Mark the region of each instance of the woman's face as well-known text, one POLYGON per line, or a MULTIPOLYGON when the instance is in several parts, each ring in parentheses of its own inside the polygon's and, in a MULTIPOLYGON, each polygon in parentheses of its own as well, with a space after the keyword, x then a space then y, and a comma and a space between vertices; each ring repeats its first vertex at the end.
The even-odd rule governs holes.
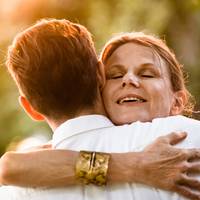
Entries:
POLYGON ((168 68, 163 60, 158 56, 152 53, 151 49, 147 47, 133 43, 126 43, 115 50, 108 60, 105 66, 105 71, 107 79, 105 86, 103 89, 102 94, 106 110, 110 119, 116 124, 118 125, 126 123, 130 123, 138 120, 143 122, 150 121, 154 118, 159 117, 165 117, 173 114, 173 106, 175 102, 174 92, 172 90, 168 68))

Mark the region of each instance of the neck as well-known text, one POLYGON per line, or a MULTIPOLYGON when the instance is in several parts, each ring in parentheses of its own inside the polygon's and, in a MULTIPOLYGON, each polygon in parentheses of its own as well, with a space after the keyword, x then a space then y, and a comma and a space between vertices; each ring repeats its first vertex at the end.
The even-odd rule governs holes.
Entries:
MULTIPOLYGON (((83 109, 79 112, 73 117, 74 118, 82 116, 87 115, 97 114, 106 116, 106 114, 102 100, 99 94, 97 100, 98 101, 96 101, 94 106, 91 108, 87 109, 83 109)), ((70 119, 73 119, 70 117, 65 116, 65 117, 62 118, 58 120, 46 118, 46 121, 53 131, 59 126, 66 121, 70 119)))

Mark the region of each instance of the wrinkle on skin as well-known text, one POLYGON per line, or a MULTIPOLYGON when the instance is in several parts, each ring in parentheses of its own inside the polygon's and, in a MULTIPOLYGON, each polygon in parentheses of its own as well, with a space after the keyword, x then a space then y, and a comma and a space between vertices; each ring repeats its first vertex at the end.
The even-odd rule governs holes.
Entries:
POLYGON ((138 120, 144 122, 150 121, 154 118, 159 117, 165 117, 173 114, 173 110, 175 99, 175 92, 173 92, 170 80, 170 76, 168 67, 164 60, 150 48, 134 43, 126 43, 117 48, 108 59, 105 66, 105 71, 107 80, 104 88, 102 94, 106 110, 112 121, 117 125, 127 123, 131 123, 138 120), (118 99, 127 97, 132 99, 137 98, 146 100, 145 102, 139 101, 126 101, 122 104, 118 104, 118 99))

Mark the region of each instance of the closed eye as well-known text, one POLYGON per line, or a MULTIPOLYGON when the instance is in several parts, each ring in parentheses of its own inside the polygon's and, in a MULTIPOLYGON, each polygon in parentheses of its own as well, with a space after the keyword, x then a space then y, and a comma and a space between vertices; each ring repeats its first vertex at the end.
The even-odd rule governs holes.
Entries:
POLYGON ((109 79, 118 79, 123 78, 123 77, 126 73, 126 69, 123 65, 115 64, 114 65, 110 65, 106 66, 107 70, 106 71, 106 78, 109 79))
POLYGON ((121 78, 124 76, 122 75, 116 75, 112 77, 112 79, 116 79, 121 78))
POLYGON ((118 79, 123 77, 123 75, 121 74, 112 74, 114 75, 110 74, 107 74, 106 78, 107 76, 107 79, 118 79))
POLYGON ((160 76, 160 71, 153 65, 148 64, 144 66, 143 65, 143 69, 141 66, 141 70, 140 68, 138 75, 139 73, 140 77, 145 78, 154 78, 160 76))
POLYGON ((149 75, 151 74, 146 75, 148 74, 144 74, 142 75, 141 76, 141 77, 148 78, 154 78, 156 76, 154 75, 149 75))

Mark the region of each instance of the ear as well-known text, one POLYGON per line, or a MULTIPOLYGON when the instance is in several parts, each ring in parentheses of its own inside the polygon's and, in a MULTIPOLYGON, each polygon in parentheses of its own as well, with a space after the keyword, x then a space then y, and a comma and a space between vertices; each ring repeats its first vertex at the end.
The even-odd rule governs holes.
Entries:
POLYGON ((187 101, 187 97, 185 91, 181 90, 174 93, 174 101, 173 101, 170 113, 172 115, 177 115, 182 113, 184 109, 185 105, 187 101))
POLYGON ((20 104, 28 115, 34 120, 41 121, 43 121, 45 119, 43 115, 36 111, 31 105, 27 99, 23 96, 19 96, 19 100, 18 98, 20 104))
POLYGON ((102 62, 100 61, 98 61, 97 71, 98 85, 99 83, 100 92, 104 86, 106 81, 105 74, 104 66, 102 62))

